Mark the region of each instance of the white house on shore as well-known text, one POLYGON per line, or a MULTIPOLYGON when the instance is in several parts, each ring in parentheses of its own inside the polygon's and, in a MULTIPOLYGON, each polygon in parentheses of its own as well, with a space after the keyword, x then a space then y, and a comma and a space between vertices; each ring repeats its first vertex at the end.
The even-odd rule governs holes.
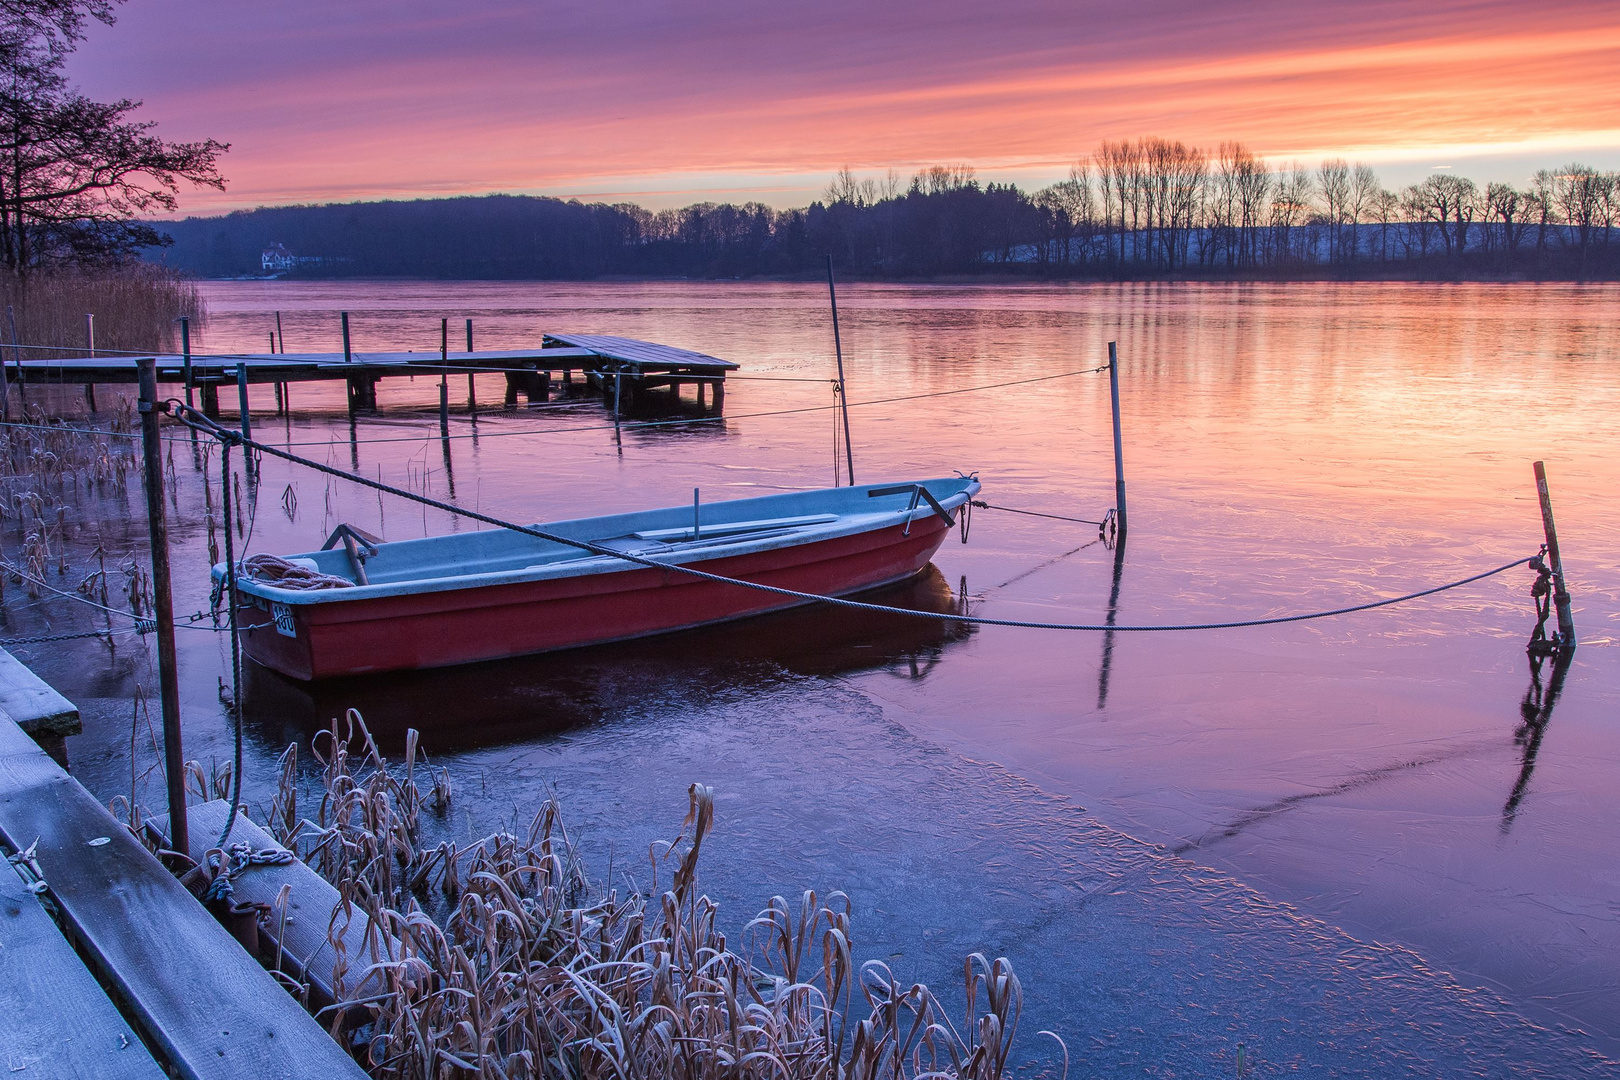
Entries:
POLYGON ((297 259, 281 242, 276 242, 262 250, 261 265, 263 272, 280 272, 292 269, 299 263, 297 259))

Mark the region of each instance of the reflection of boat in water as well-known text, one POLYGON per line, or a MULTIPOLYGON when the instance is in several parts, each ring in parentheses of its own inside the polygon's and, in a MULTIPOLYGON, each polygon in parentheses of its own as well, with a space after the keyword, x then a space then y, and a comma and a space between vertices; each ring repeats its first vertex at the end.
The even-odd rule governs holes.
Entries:
POLYGON ((327 543, 343 538, 343 549, 312 552, 285 559, 261 556, 246 561, 238 582, 238 618, 243 649, 257 662, 299 680, 442 667, 625 640, 744 618, 801 604, 802 600, 664 569, 679 566, 805 593, 839 596, 910 578, 925 567, 955 521, 951 515, 980 489, 977 479, 961 477, 890 485, 867 485, 765 496, 553 523, 538 527, 570 544, 504 529, 378 544, 343 526, 327 543))
MULTIPOLYGON (((764 686, 788 675, 832 675, 888 668, 905 677, 923 677, 947 646, 972 635, 971 624, 875 612, 812 606, 767 614, 749 620, 642 640, 449 668, 306 682, 292 680, 251 664, 245 666, 245 717, 277 743, 308 735, 351 707, 360 710, 373 732, 392 741, 410 727, 433 731, 433 745, 440 751, 511 741, 580 727, 646 700, 712 693, 716 687, 764 686)), ((886 605, 945 614, 960 612, 959 599, 938 569, 931 565, 909 580, 861 594, 861 598, 886 605)))

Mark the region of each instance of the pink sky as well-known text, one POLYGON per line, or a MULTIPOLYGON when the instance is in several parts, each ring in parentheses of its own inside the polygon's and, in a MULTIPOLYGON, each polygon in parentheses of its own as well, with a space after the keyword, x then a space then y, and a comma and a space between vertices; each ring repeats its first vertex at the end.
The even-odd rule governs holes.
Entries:
POLYGON ((211 212, 259 204, 510 191, 679 205, 707 197, 802 206, 841 164, 869 172, 962 162, 989 178, 1046 184, 1103 139, 1153 134, 1209 145, 1232 137, 1273 158, 1343 155, 1373 162, 1392 184, 1446 164, 1481 179, 1514 179, 1573 158, 1611 169, 1620 163, 1620 3, 1378 2, 1072 3, 1044 0, 792 4, 731 0, 615 4, 465 0, 461 3, 281 0, 263 4, 128 0, 114 29, 98 29, 74 61, 74 74, 92 95, 138 97, 167 137, 228 140, 228 191, 187 193, 182 212, 211 212))

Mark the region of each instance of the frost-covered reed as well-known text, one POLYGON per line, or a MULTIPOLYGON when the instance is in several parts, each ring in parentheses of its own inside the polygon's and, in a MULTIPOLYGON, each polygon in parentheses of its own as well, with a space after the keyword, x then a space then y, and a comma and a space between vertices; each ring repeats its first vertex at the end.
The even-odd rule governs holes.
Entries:
POLYGON ((1021 987, 1008 961, 973 954, 964 961, 965 1014, 958 1027, 926 985, 903 984, 883 962, 855 963, 849 900, 842 894, 776 897, 732 939, 720 928, 718 907, 698 887, 698 855, 715 822, 712 791, 694 783, 679 837, 649 850, 651 884, 646 890, 592 882, 566 830, 555 798, 545 801, 525 831, 498 831, 466 846, 421 841, 423 813, 447 810, 452 796, 447 772, 423 770, 415 731, 409 734, 403 767, 390 767, 353 710, 311 743, 322 773, 318 805, 300 812, 296 746, 288 749, 267 825, 337 888, 342 899, 328 937, 336 947, 355 910, 368 915, 376 931, 365 956, 337 955, 336 986, 367 986, 322 1014, 378 1080, 462 1077, 575 1080, 997 1080, 1005 1073, 1022 1003, 1021 987))

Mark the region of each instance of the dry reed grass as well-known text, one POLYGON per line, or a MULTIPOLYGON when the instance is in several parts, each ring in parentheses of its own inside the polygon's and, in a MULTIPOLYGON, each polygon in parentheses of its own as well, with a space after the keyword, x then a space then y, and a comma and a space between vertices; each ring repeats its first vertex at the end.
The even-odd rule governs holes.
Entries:
POLYGON ((95 341, 98 352, 175 350, 178 337, 177 318, 188 315, 198 327, 206 311, 195 284, 168 268, 145 263, 136 263, 106 271, 41 273, 22 279, 0 277, 0 307, 10 306, 16 319, 16 339, 9 321, 0 325, 0 342, 47 347, 21 350, 24 358, 83 357, 87 342, 86 314, 95 315, 95 341))
POLYGON ((323 1015, 378 1080, 445 1080, 452 1077, 575 1080, 997 1080, 1005 1074, 1022 1003, 1021 987, 1008 961, 971 954, 964 963, 965 1018, 958 1029, 926 985, 901 983, 884 963, 854 963, 848 899, 841 894, 773 898, 732 943, 718 925, 718 907, 698 889, 697 858, 715 820, 712 792, 694 783, 680 836, 649 851, 652 885, 646 892, 593 885, 566 832, 556 800, 548 798, 524 833, 501 830, 467 846, 421 842, 423 808, 449 808, 449 774, 430 771, 430 794, 420 791, 417 736, 410 732, 403 768, 390 768, 354 710, 312 742, 323 785, 312 817, 298 812, 296 745, 285 754, 268 827, 340 891, 327 940, 338 950, 334 983, 345 998, 323 1015), (362 957, 342 954, 341 936, 358 909, 375 927, 362 957), (672 870, 667 888, 657 885, 664 869, 672 870))
MULTIPOLYGON (((101 498, 123 499, 139 466, 134 440, 125 437, 134 427, 134 415, 127 400, 119 400, 108 414, 108 434, 92 434, 51 425, 42 407, 31 405, 23 418, 30 426, 0 426, 0 523, 14 525, 17 548, 9 552, 0 532, 0 582, 24 583, 30 595, 37 598, 50 570, 52 579, 67 575, 68 537, 86 524, 86 506, 101 498)), ((98 546, 91 554, 99 568, 78 584, 78 591, 106 603, 107 579, 104 554, 98 546)), ((136 616, 150 609, 140 591, 130 593, 136 616)), ((132 567, 137 574, 144 574, 136 563, 132 567)))

